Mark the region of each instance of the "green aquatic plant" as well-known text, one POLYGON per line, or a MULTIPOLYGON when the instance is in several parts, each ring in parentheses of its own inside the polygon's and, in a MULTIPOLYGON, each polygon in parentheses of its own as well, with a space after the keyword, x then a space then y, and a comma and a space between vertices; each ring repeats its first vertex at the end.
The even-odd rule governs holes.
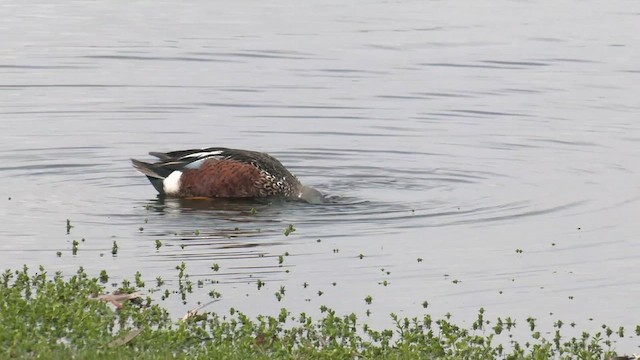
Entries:
MULTIPOLYGON (((19 270, 8 270, 0 275, 0 358, 154 359, 159 358, 203 359, 217 358, 232 359, 419 359, 427 358, 440 359, 609 359, 617 356, 613 348, 614 340, 626 335, 623 327, 614 328, 603 324, 602 331, 592 334, 585 332, 576 337, 566 337, 561 333, 564 323, 556 320, 550 339, 545 337, 532 317, 526 319, 529 338, 521 342, 515 340, 512 332, 516 327, 516 321, 510 318, 487 320, 484 308, 479 310, 475 321, 468 327, 454 323, 448 313, 443 319, 435 319, 429 314, 411 318, 390 314, 392 327, 375 330, 353 314, 340 315, 326 306, 320 306, 321 317, 315 320, 303 312, 296 315, 284 308, 274 315, 260 315, 253 319, 236 309, 203 312, 204 308, 217 301, 215 295, 211 302, 200 304, 180 319, 172 318, 168 312, 130 285, 141 282, 139 272, 133 282, 124 280, 118 292, 106 294, 103 284, 109 277, 103 270, 98 278, 92 278, 81 268, 74 274, 64 277, 61 273, 49 274, 41 267, 34 272, 25 267, 19 270)), ((185 264, 177 266, 183 280, 187 277, 185 264)), ((282 286, 277 293, 284 297, 285 290, 282 286)), ((640 336, 640 324, 634 331, 640 336)))
POLYGON ((139 288, 143 288, 145 287, 145 283, 142 279, 142 276, 140 272, 138 270, 135 275, 135 279, 136 287, 139 288))
POLYGON ((101 270, 99 278, 100 283, 104 284, 108 282, 109 281, 109 277, 106 271, 107 270, 101 270))
POLYGON ((75 226, 71 225, 70 219, 66 219, 66 233, 69 234, 70 234, 70 230, 75 226))
POLYGON ((77 254, 79 243, 77 240, 73 240, 72 243, 72 253, 74 256, 77 255, 77 254))
POLYGON ((289 236, 292 233, 296 231, 295 227, 291 224, 290 223, 287 227, 286 229, 285 227, 284 234, 285 236, 289 236))

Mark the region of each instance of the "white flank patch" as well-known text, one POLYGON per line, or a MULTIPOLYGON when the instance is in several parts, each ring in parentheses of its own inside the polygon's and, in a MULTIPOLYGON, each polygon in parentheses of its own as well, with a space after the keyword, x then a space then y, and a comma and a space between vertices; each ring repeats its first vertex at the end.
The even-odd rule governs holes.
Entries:
POLYGON ((168 177, 163 180, 163 189, 165 193, 165 194, 169 194, 169 195, 178 193, 180 189, 180 180, 182 173, 183 172, 175 170, 168 177))
POLYGON ((222 151, 218 150, 219 151, 204 152, 200 152, 187 155, 182 158, 190 158, 195 157, 200 158, 218 155, 222 154, 222 151))

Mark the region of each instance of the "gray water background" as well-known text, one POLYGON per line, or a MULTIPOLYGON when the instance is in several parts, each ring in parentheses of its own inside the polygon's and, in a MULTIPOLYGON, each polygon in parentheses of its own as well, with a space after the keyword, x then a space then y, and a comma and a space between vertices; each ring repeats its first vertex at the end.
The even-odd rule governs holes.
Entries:
MULTIPOLYGON (((640 186, 640 3, 583 1, 384 1, 318 2, 200 1, 72 2, 4 1, 0 5, 0 253, 3 268, 44 265, 50 272, 61 270, 71 275, 80 265, 95 276, 104 268, 114 283, 139 271, 150 287, 159 275, 174 289, 177 279, 176 266, 184 262, 192 279, 206 282, 183 305, 176 294, 164 302, 179 316, 215 289, 223 298, 207 310, 220 311, 233 307, 251 314, 275 314, 282 307, 316 314, 322 304, 343 313, 354 312, 374 326, 388 326, 390 311, 406 317, 451 312, 459 322, 473 321, 480 306, 489 316, 536 317, 548 325, 559 318, 594 331, 602 324, 636 326, 639 322, 640 186), (277 157, 304 182, 330 195, 335 201, 326 205, 225 203, 217 205, 156 200, 154 188, 130 166, 128 158, 150 159, 146 152, 222 146, 265 151, 277 157), (72 241, 83 239, 76 257, 71 254, 72 241), (281 302, 273 295, 283 285, 287 291, 281 302), (291 223, 297 230, 287 237, 282 232, 291 223), (111 256, 112 241, 117 241, 119 253, 111 256), (67 235, 66 218, 74 226, 67 235)), ((636 349, 638 342, 632 339, 625 349, 636 349)))

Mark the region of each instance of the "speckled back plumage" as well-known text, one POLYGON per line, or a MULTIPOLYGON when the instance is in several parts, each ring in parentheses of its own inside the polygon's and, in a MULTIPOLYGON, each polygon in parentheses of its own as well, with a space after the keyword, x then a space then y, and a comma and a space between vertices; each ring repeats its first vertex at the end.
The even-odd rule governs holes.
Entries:
POLYGON ((213 147, 211 148, 176 151, 165 153, 150 152, 150 154, 159 158, 158 162, 151 164, 132 160, 135 167, 146 175, 157 190, 163 195, 182 197, 235 198, 254 198, 277 197, 296 198, 299 194, 302 186, 295 176, 290 173, 278 160, 268 154, 252 151, 213 147), (176 180, 175 184, 171 182, 173 173, 176 180))

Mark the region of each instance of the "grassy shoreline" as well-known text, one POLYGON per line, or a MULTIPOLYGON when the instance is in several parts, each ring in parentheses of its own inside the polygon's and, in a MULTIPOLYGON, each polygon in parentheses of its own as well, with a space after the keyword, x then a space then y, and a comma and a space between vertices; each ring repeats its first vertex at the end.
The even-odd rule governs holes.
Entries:
MULTIPOLYGON (((232 359, 303 358, 349 359, 389 358, 488 359, 496 358, 519 359, 539 359, 556 358, 607 359, 617 356, 614 350, 615 338, 624 336, 624 329, 613 330, 608 327, 594 334, 584 333, 579 338, 562 336, 562 322, 556 323, 554 336, 547 338, 537 330, 534 318, 522 321, 530 330, 530 339, 515 341, 511 335, 516 320, 508 319, 485 320, 483 308, 479 310, 477 320, 467 327, 453 323, 449 317, 434 319, 427 314, 420 318, 402 318, 390 313, 395 326, 385 329, 374 329, 360 323, 355 314, 340 315, 327 308, 321 308, 323 317, 314 320, 305 314, 292 314, 283 308, 278 316, 259 316, 253 319, 234 309, 224 313, 193 311, 180 320, 172 319, 168 311, 148 297, 138 296, 130 282, 125 280, 120 295, 104 294, 104 271, 98 278, 90 277, 81 267, 74 276, 63 277, 60 272, 50 276, 42 266, 35 272, 25 267, 20 270, 5 270, 0 281, 0 358, 123 358, 217 358, 232 359)), ((634 332, 640 336, 640 325, 634 332)))

